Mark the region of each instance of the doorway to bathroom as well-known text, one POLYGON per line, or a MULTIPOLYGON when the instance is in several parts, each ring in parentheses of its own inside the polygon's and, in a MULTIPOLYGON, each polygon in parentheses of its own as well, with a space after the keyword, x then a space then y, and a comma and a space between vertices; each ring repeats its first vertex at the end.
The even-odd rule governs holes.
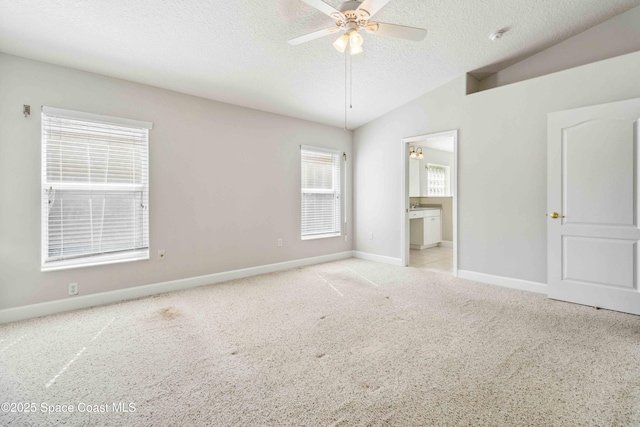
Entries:
POLYGON ((402 223, 401 227, 402 265, 450 275, 457 276, 457 172, 458 130, 441 132, 402 139, 402 195, 401 199, 402 223))

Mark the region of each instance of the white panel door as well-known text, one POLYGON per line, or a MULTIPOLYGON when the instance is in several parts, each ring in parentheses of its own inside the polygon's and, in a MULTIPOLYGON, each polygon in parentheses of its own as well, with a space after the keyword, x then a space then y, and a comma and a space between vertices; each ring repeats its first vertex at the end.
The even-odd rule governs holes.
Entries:
POLYGON ((554 113, 548 115, 548 159, 547 164, 548 186, 548 297, 555 299, 631 313, 640 315, 640 298, 638 276, 638 242, 640 238, 638 203, 638 123, 640 117, 640 99, 626 101, 554 113))

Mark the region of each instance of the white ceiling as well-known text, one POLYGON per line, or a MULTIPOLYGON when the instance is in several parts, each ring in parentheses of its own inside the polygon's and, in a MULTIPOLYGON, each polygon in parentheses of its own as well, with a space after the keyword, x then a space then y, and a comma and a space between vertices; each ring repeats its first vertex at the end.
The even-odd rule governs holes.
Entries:
MULTIPOLYGON (((333 35, 298 46, 286 44, 288 39, 331 26, 330 18, 299 0, 101 0, 0 0, 0 51, 7 53, 148 84, 225 102, 337 126, 344 124, 344 57, 332 47, 333 35)), ((422 43, 365 35, 364 53, 353 58, 353 109, 349 114, 349 128, 355 128, 380 116, 464 73, 494 64, 510 64, 640 4, 640 0, 393 0, 374 17, 379 21, 426 28, 429 34, 422 43), (511 29, 499 42, 491 42, 487 36, 504 26, 511 29)), ((336 7, 340 0, 326 0, 336 7)))

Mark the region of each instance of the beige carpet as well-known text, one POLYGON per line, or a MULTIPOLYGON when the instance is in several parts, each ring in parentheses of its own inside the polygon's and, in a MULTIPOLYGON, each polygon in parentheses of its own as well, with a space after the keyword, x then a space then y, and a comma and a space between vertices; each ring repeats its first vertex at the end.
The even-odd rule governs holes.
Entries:
POLYGON ((544 296, 454 279, 447 275, 351 259, 101 307, 0 326, 0 402, 36 403, 36 413, 22 414, 0 412, 0 425, 146 425, 325 426, 329 425, 544 426, 619 426, 640 424, 640 317, 548 300, 544 296), (73 405, 74 413, 42 413, 42 409, 58 404, 73 405), (114 412, 113 403, 122 403, 130 412, 114 412), (88 413, 86 409, 109 410, 103 413, 88 413))

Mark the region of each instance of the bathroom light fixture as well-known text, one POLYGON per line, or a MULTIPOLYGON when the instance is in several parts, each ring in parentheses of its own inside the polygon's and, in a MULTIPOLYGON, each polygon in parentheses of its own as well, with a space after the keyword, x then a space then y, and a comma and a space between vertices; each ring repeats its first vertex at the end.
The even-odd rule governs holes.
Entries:
POLYGON ((412 159, 422 159, 424 158, 423 151, 422 147, 418 147, 410 146, 409 149, 409 157, 412 159))

